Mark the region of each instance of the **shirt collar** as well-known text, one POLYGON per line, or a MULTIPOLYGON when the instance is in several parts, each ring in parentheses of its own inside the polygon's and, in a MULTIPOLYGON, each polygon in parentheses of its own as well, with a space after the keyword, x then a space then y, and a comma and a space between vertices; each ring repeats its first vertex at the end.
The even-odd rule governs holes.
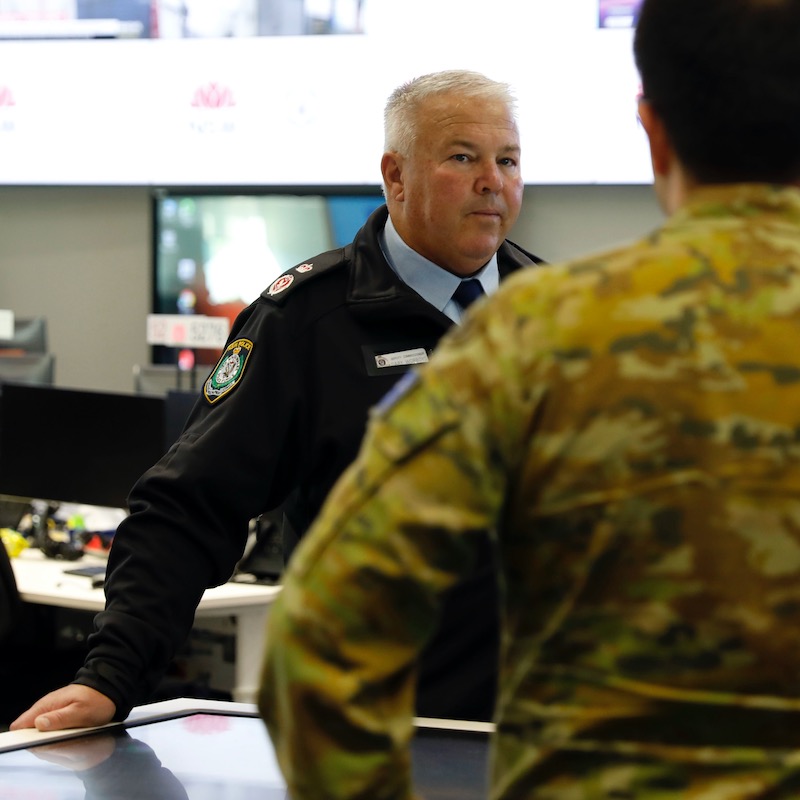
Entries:
POLYGON ((739 183, 741 184, 709 185, 694 187, 688 194, 686 202, 667 222, 668 226, 685 221, 690 218, 724 216, 732 215, 751 218, 757 213, 771 213, 788 214, 797 220, 800 213, 800 190, 795 186, 758 183, 739 183))
MULTIPOLYGON (((406 244, 397 232, 389 216, 380 237, 381 246, 388 263, 401 280, 437 309, 444 311, 461 279, 460 277, 451 273, 422 256, 406 244)), ((470 276, 479 280, 486 294, 491 294, 499 287, 499 276, 496 253, 490 260, 477 274, 470 276)))

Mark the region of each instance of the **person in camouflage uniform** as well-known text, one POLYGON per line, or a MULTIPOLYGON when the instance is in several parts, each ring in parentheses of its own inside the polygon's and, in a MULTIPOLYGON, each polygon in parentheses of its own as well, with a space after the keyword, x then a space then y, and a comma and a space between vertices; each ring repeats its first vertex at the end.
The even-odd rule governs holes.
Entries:
POLYGON ((650 142, 656 190, 669 217, 663 227, 635 244, 509 279, 495 296, 472 307, 467 324, 445 338, 433 359, 375 408, 360 456, 337 485, 291 565, 269 621, 260 706, 293 798, 406 798, 412 795, 409 762, 415 662, 435 627, 439 594, 469 568, 478 531, 494 530, 503 585, 501 674, 491 768, 492 799, 671 798, 800 798, 800 298, 800 0, 644 0, 634 48, 644 92, 638 110, 650 142))

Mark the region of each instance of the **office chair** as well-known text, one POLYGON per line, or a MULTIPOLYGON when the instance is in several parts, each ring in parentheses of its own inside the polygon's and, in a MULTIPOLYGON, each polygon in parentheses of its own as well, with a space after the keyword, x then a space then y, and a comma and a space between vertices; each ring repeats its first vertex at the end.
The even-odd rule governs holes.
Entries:
MULTIPOLYGON (((65 613, 63 609, 55 609, 33 603, 24 603, 19 593, 10 560, 4 545, 0 543, 0 674, 0 731, 4 731, 13 720, 39 698, 57 686, 64 685, 70 681, 84 660, 86 652, 86 643, 73 643, 65 648, 59 637, 59 613, 65 613)), ((4 796, 1 787, 0 796, 4 796)))
POLYGON ((19 618, 22 604, 8 554, 4 545, 0 541, 0 642, 4 641, 15 625, 19 618))

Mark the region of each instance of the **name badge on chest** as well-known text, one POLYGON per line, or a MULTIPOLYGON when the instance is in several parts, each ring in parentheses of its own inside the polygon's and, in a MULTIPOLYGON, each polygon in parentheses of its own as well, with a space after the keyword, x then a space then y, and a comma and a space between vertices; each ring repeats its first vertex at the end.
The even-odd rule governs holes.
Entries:
POLYGON ((362 347, 365 363, 368 374, 374 376, 405 372, 409 367, 428 362, 433 347, 423 345, 406 347, 394 345, 385 346, 375 345, 366 345, 362 347))

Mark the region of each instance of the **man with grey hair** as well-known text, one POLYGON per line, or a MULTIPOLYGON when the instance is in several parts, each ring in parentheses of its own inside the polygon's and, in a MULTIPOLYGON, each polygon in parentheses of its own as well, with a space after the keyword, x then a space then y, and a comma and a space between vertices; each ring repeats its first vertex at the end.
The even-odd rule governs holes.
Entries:
MULTIPOLYGON (((451 71, 419 77, 394 92, 386 108, 386 148, 381 165, 386 204, 375 212, 348 247, 323 253, 285 272, 237 319, 221 360, 208 377, 185 430, 168 454, 137 482, 129 498, 131 515, 119 526, 109 559, 105 610, 98 615, 86 662, 73 682, 38 701, 11 726, 50 730, 99 724, 126 717, 132 706, 150 699, 173 656, 187 636, 202 592, 229 579, 245 548, 249 521, 282 505, 286 554, 308 527, 331 487, 358 452, 369 410, 413 364, 423 363, 477 293, 492 294, 502 277, 540 260, 505 239, 519 213, 523 192, 518 131, 510 88, 471 71, 451 71)), ((420 663, 417 710, 419 715, 487 719, 492 711, 497 659, 497 602, 488 536, 473 572, 451 592, 440 635, 429 643, 420 663)))

